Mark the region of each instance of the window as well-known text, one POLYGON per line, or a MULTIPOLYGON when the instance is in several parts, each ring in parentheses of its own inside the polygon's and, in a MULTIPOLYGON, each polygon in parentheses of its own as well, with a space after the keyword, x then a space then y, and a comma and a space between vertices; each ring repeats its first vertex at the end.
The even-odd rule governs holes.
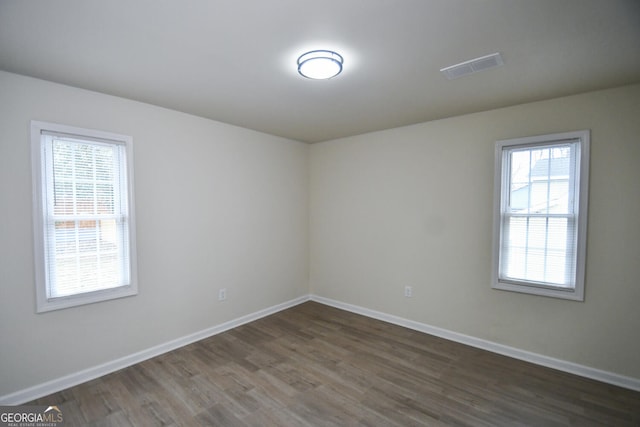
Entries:
POLYGON ((584 283, 587 215, 589 150, 589 130, 497 141, 495 151, 496 161, 495 180, 493 288, 582 301, 584 297, 584 283))
POLYGON ((35 121, 31 122, 35 254, 36 266, 36 300, 38 313, 137 294, 135 259, 135 237, 133 208, 132 137, 35 121))

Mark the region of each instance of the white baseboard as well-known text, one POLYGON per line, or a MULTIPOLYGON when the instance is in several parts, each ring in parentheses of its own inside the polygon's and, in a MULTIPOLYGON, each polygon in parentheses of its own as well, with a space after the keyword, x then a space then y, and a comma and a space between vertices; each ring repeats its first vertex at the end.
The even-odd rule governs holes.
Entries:
POLYGON ((330 306, 394 324, 449 340, 528 362, 614 385, 640 392, 640 379, 625 376, 602 370, 531 352, 455 332, 381 312, 315 295, 310 295, 310 300, 330 306))
POLYGON ((147 349, 115 360, 0 397, 0 405, 19 405, 30 401, 97 378, 165 353, 286 309, 310 300, 323 304, 394 324, 485 350, 599 381, 633 390, 640 391, 640 379, 625 376, 526 351, 414 321, 362 307, 314 295, 307 295, 255 312, 221 324, 147 349))
POLYGON ((94 379, 119 370, 195 342, 215 335, 294 306, 309 300, 309 296, 303 296, 298 298, 270 307, 206 329, 147 349, 106 363, 96 366, 59 378, 41 384, 0 397, 0 405, 19 405, 33 400, 94 379))

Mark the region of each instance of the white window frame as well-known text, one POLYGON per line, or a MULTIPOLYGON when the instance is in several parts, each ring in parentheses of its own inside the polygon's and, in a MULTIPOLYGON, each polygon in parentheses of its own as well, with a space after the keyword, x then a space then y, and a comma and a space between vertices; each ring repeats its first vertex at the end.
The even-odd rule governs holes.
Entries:
POLYGON ((36 304, 36 312, 40 313, 130 296, 138 294, 134 197, 133 162, 133 141, 131 136, 46 122, 32 120, 30 125, 33 192, 33 214, 36 304), (117 145, 124 146, 124 161, 120 169, 121 177, 126 182, 123 186, 127 192, 126 222, 128 220, 128 283, 117 287, 96 291, 79 293, 62 297, 49 297, 49 276, 47 272, 47 261, 52 258, 47 255, 48 247, 47 240, 47 186, 51 178, 46 171, 45 138, 42 133, 66 135, 80 140, 95 141, 109 145, 117 145))
POLYGON ((577 131, 496 141, 495 149, 494 204, 492 281, 492 288, 497 289, 564 299, 580 301, 584 301, 584 291, 586 255, 588 191, 590 137, 589 130, 577 131), (569 192, 573 192, 573 218, 577 232, 576 245, 574 287, 568 288, 544 282, 531 282, 502 277, 500 265, 503 255, 501 249, 503 236, 502 223, 507 208, 510 179, 510 166, 507 157, 511 149, 518 148, 530 148, 543 147, 556 144, 560 144, 565 141, 577 141, 577 147, 574 183, 569 192))

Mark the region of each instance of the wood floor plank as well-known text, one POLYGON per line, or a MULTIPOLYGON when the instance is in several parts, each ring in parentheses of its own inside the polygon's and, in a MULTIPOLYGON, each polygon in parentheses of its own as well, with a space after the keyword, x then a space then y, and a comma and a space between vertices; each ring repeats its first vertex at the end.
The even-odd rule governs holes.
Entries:
POLYGON ((57 405, 62 409, 67 426, 392 426, 581 426, 640 427, 640 393, 502 356, 313 302, 308 302, 86 383, 36 400, 30 404, 57 405))

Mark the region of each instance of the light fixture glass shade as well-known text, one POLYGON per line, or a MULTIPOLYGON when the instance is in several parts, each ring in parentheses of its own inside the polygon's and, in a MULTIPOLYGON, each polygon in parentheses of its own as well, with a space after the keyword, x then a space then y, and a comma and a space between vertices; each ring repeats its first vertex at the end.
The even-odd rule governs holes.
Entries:
POLYGON ((300 56, 297 61, 298 65, 298 72, 303 76, 310 79, 329 79, 336 76, 342 71, 343 57, 336 52, 325 50, 314 50, 306 53, 300 56))

